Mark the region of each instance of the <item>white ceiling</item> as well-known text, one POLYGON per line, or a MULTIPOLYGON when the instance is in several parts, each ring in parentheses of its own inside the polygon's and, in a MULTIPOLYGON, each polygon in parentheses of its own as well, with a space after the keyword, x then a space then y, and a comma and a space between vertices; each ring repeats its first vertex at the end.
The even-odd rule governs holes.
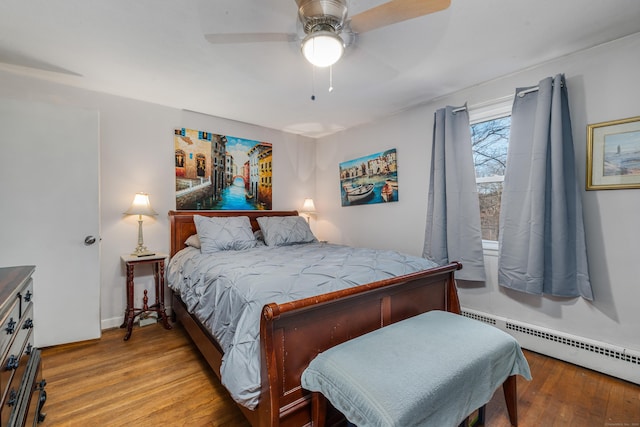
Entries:
MULTIPOLYGON (((203 36, 209 33, 298 32, 296 1, 292 0, 0 0, 0 69, 16 72, 75 86, 314 137, 322 136, 376 119, 432 99, 558 57, 640 31, 640 0, 453 0, 447 10, 362 34, 333 68, 333 93, 328 91, 329 77, 327 68, 314 70, 300 55, 298 42, 282 42, 222 45, 209 43, 203 36)), ((384 0, 350 0, 352 14, 384 0)))

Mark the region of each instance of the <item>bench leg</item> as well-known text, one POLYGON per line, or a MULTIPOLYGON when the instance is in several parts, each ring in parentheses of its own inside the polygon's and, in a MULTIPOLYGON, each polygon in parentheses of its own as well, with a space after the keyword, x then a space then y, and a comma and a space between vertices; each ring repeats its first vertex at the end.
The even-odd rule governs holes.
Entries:
POLYGON ((478 409, 478 417, 475 424, 482 426, 484 426, 485 422, 486 406, 487 405, 484 405, 478 409))
POLYGON ((517 393, 516 376, 512 375, 507 378, 503 384, 503 390, 506 404, 511 425, 515 427, 518 425, 517 416, 517 393))
POLYGON ((326 422, 326 399, 321 393, 317 392, 312 392, 312 427, 324 427, 326 422))
POLYGON ((460 423, 458 427, 469 427, 484 426, 485 422, 485 416, 486 404, 477 409, 477 417, 472 420, 470 415, 461 423, 460 423))

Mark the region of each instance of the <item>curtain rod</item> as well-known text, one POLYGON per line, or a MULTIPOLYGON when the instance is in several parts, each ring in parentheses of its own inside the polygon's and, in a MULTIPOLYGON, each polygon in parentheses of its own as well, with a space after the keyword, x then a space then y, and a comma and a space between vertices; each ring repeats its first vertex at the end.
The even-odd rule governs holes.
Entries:
MULTIPOLYGON (((521 98, 525 96, 526 94, 537 91, 539 90, 539 86, 536 86, 531 88, 517 92, 517 96, 521 98)), ((463 106, 452 110, 453 113, 455 113, 467 110, 467 106, 463 106)))
POLYGON ((454 113, 466 110, 466 109, 471 110, 494 106, 494 105, 503 103, 504 102, 509 101, 513 99, 513 95, 507 95, 499 98, 493 99, 468 106, 459 107, 453 110, 453 114, 454 113))
MULTIPOLYGON (((521 98, 528 94, 529 93, 534 92, 539 90, 539 86, 535 86, 525 90, 523 90, 517 93, 517 96, 521 98)), ((564 82, 561 81, 560 88, 564 87, 564 82)))
MULTIPOLYGON (((535 86, 528 89, 527 89, 517 92, 517 96, 521 98, 528 94, 529 93, 535 92, 539 90, 539 86, 535 86)), ((452 110, 453 114, 458 112, 467 110, 467 106, 463 106, 452 110)), ((476 106, 471 106, 471 109, 478 107, 476 106)), ((564 83, 561 83, 561 87, 564 87, 564 83)))
POLYGON ((517 96, 521 98, 528 94, 529 93, 535 92, 539 90, 539 86, 536 86, 525 90, 523 90, 517 93, 517 96))

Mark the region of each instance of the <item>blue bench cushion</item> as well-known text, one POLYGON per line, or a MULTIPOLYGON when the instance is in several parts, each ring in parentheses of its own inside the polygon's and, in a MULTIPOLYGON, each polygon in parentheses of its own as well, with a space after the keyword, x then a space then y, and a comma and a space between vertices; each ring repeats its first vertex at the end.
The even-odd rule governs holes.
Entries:
POLYGON ((431 311, 382 328, 334 347, 318 355, 302 373, 302 385, 305 389, 322 393, 349 421, 360 427, 377 426, 391 427, 432 426, 457 426, 474 410, 487 403, 496 389, 511 375, 519 374, 531 380, 529 367, 518 343, 514 338, 494 327, 463 316, 441 311, 431 311))

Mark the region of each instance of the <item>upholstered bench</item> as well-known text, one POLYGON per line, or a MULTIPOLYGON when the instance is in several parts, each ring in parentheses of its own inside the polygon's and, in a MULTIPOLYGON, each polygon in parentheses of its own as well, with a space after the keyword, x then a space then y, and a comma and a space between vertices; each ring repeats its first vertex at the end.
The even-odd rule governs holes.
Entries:
POLYGON ((313 427, 324 426, 326 399, 352 423, 359 427, 457 426, 467 419, 468 415, 488 402, 496 389, 502 384, 511 423, 517 425, 516 374, 531 380, 529 367, 518 343, 514 338, 494 327, 460 315, 441 311, 432 311, 387 326, 341 344, 319 354, 302 373, 302 386, 312 392, 313 427))

